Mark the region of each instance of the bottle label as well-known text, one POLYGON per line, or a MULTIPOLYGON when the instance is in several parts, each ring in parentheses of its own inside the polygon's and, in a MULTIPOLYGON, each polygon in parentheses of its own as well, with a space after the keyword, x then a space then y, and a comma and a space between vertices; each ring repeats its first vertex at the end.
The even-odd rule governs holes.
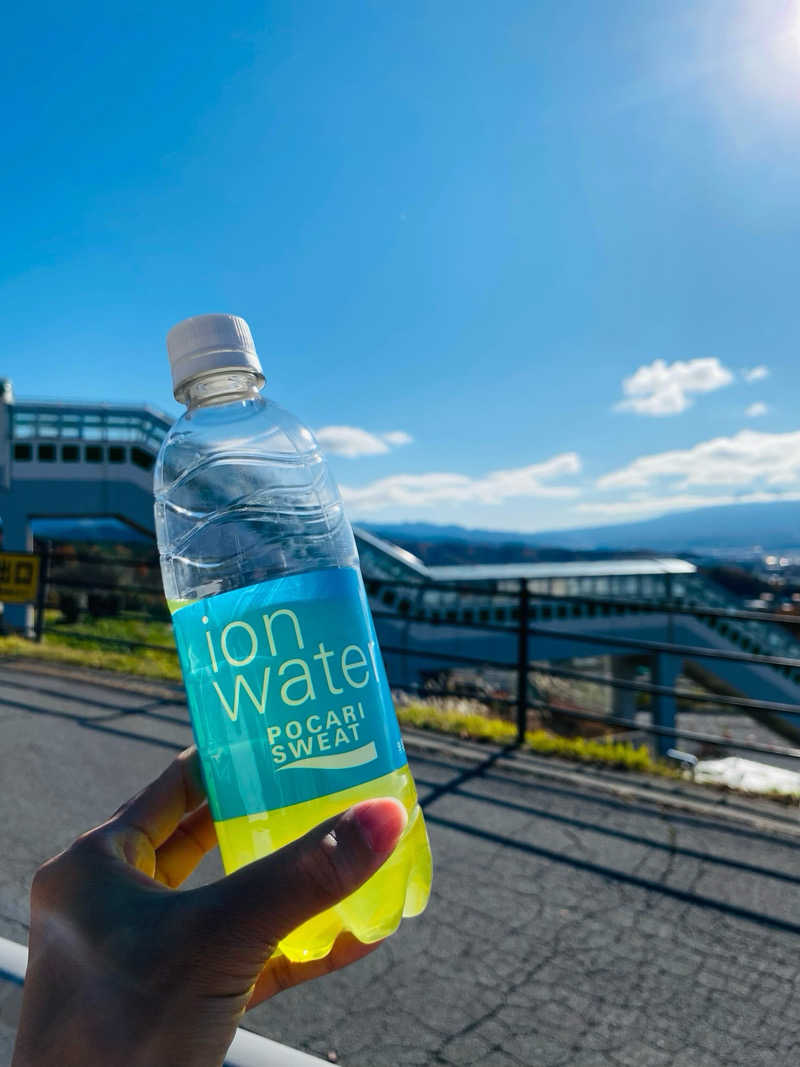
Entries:
POLYGON ((212 816, 219 820, 276 809, 362 784, 405 765, 406 758, 360 573, 352 568, 334 568, 283 577, 205 598, 179 608, 172 618, 197 744, 201 757, 212 816))

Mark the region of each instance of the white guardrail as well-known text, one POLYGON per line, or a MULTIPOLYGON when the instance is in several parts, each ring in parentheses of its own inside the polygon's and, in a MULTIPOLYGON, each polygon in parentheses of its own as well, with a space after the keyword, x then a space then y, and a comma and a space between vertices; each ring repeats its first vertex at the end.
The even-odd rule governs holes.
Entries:
MULTIPOLYGON (((239 1028, 236 1033, 225 1060, 225 1067, 313 1067, 325 1062, 306 1053, 288 1047, 257 1034, 239 1028)), ((27 947, 0 937, 0 979, 5 979, 18 984, 23 984, 27 963, 27 947)))

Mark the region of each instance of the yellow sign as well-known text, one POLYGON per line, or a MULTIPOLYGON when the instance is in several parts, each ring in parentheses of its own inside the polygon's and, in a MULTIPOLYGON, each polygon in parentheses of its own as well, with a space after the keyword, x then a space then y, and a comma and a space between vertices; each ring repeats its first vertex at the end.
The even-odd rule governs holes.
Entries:
POLYGON ((0 552, 0 601, 11 603, 25 603, 35 601, 39 582, 40 560, 38 555, 31 553, 22 553, 0 552))

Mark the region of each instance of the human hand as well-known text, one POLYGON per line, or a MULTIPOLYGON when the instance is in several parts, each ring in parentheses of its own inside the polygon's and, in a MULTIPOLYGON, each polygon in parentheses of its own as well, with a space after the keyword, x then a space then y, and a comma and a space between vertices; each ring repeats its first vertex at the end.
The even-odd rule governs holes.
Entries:
POLYGON ((13 1067, 219 1067, 244 1011, 283 989, 347 965, 378 947, 359 943, 351 934, 341 935, 326 959, 297 964, 273 953, 279 941, 295 927, 354 892, 389 856, 407 822, 405 808, 391 798, 365 801, 318 826, 302 838, 212 884, 191 891, 175 891, 216 842, 194 749, 185 750, 157 779, 100 826, 81 837, 37 871, 32 886, 29 960, 13 1067))

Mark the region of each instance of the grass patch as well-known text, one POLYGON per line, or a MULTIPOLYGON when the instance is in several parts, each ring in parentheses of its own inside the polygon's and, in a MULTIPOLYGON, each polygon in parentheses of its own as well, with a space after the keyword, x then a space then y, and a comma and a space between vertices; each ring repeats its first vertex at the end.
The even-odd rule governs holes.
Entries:
POLYGON ((48 611, 45 618, 46 630, 40 644, 18 636, 0 637, 0 656, 15 656, 59 662, 72 665, 109 670, 156 679, 180 681, 181 675, 170 623, 131 615, 95 619, 87 618, 74 623, 62 622, 60 612, 48 611), (144 644, 164 646, 164 651, 145 648, 127 648, 123 645, 115 646, 113 640, 140 642, 144 644))
POLYGON ((516 738, 516 726, 502 720, 489 718, 477 713, 463 713, 458 711, 441 709, 433 706, 412 703, 407 705, 397 705, 397 713, 401 724, 424 729, 428 729, 455 735, 465 739, 494 742, 500 744, 512 743, 516 738))
POLYGON ((63 663, 83 667, 117 671, 149 678, 181 681, 181 676, 177 655, 173 652, 158 652, 147 649, 127 649, 71 638, 64 634, 45 634, 40 644, 18 636, 0 637, 0 656, 15 656, 63 663))
POLYGON ((134 615, 115 616, 95 619, 87 618, 74 623, 66 623, 58 619, 51 621, 46 619, 46 637, 57 642, 69 640, 65 631, 81 634, 85 639, 80 642, 84 647, 104 647, 102 641, 93 646, 90 639, 94 637, 144 643, 165 646, 171 651, 174 646, 171 622, 154 620, 134 615))
POLYGON ((527 732, 525 738, 525 746, 536 753, 556 756, 585 763, 602 764, 620 769, 645 773, 663 773, 673 776, 673 771, 652 758, 647 748, 622 741, 606 741, 599 739, 565 738, 541 729, 527 732))
MULTIPOLYGON (((653 759, 647 748, 626 742, 579 738, 564 738, 542 729, 526 732, 525 748, 538 754, 555 756, 574 761, 645 773, 653 773, 674 777, 677 773, 666 764, 653 759)), ((433 730, 467 739, 507 744, 516 740, 516 728, 514 724, 500 720, 487 718, 477 713, 465 713, 414 703, 396 708, 401 724, 418 728, 433 730)))

